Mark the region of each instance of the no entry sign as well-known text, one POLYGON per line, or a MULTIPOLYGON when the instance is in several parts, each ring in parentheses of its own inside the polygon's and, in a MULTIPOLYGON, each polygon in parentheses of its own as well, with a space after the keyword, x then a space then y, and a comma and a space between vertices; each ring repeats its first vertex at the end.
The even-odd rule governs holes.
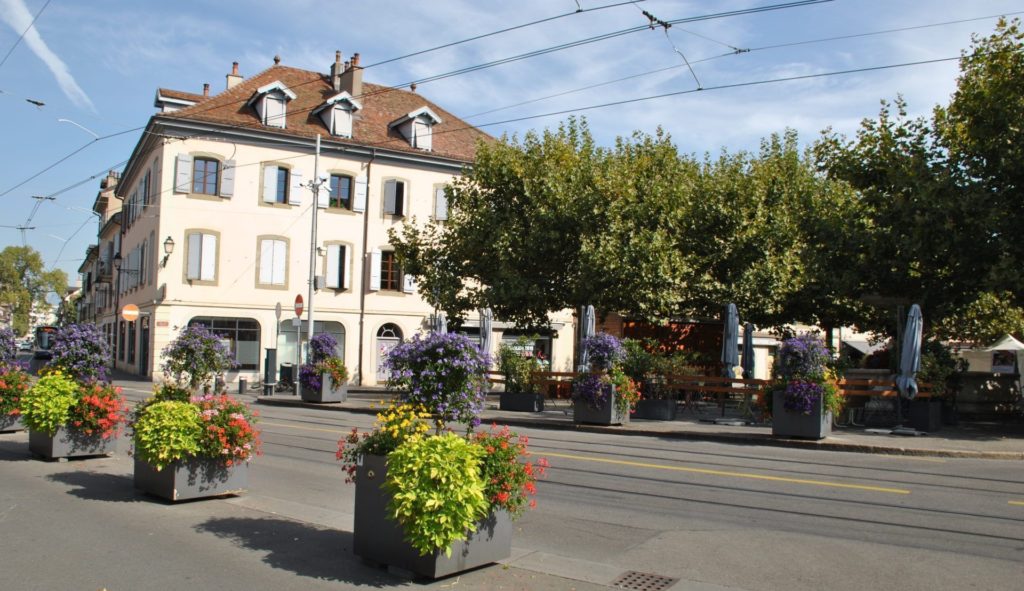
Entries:
POLYGON ((303 312, 304 308, 304 303, 302 295, 298 294, 295 299, 294 306, 295 312, 297 316, 301 316, 303 312))

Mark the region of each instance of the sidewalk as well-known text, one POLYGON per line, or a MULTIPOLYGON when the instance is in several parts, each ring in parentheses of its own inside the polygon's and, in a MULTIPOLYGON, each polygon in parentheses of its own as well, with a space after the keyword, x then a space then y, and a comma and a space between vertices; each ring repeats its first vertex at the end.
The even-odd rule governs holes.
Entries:
MULTIPOLYGON (((486 407, 481 418, 484 423, 496 422, 513 426, 661 437, 745 445, 760 445, 861 453, 1013 460, 1024 460, 1024 423, 968 422, 963 420, 957 426, 945 426, 939 431, 921 436, 891 435, 887 430, 856 428, 836 428, 829 437, 819 441, 773 437, 769 425, 724 425, 701 421, 714 419, 712 414, 699 415, 689 411, 681 413, 675 421, 653 421, 633 419, 625 426, 578 425, 573 423, 571 402, 566 400, 546 400, 546 410, 540 413, 499 411, 497 395, 488 397, 486 407)), ((391 397, 388 392, 361 389, 349 393, 348 400, 341 403, 307 403, 288 393, 257 397, 258 404, 315 408, 326 412, 335 411, 375 414, 391 397)))

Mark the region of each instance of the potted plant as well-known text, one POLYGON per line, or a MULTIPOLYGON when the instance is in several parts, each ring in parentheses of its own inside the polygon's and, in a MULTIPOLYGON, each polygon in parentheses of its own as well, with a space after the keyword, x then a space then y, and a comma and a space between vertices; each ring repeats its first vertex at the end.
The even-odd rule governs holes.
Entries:
POLYGON ((334 354, 337 344, 336 338, 327 333, 322 333, 313 337, 310 343, 310 363, 300 366, 299 378, 301 383, 301 396, 303 401, 320 403, 327 402, 344 402, 347 397, 347 389, 348 373, 343 361, 334 354))
POLYGON ((29 430, 29 447, 32 454, 45 459, 107 455, 115 453, 118 438, 126 421, 125 404, 119 388, 97 381, 80 383, 60 369, 50 369, 22 396, 21 409, 24 424, 29 430))
POLYGON ((632 409, 639 398, 638 386, 622 371, 620 365, 626 355, 620 341, 613 336, 605 333, 599 333, 583 340, 581 346, 585 351, 591 367, 591 372, 579 375, 573 380, 572 395, 574 410, 574 422, 607 425, 628 423, 632 409))
POLYGON ((450 333, 419 336, 393 350, 387 361, 391 372, 390 386, 399 389, 402 404, 393 404, 379 415, 374 431, 361 435, 355 430, 339 442, 338 456, 349 479, 356 483, 353 551, 365 560, 402 569, 419 576, 438 578, 494 562, 511 556, 511 519, 518 516, 536 491, 534 482, 543 472, 546 462, 525 460, 527 441, 506 429, 474 434, 483 400, 483 374, 487 367, 485 356, 465 336, 450 333), (450 420, 468 425, 467 436, 459 436, 445 427, 450 420))
POLYGON ((24 430, 24 426, 21 417, 21 400, 30 387, 30 378, 27 372, 17 363, 0 361, 0 432, 12 432, 24 430))
POLYGON ((832 418, 842 410, 843 400, 836 384, 835 375, 829 367, 831 356, 822 339, 810 334, 803 334, 784 341, 778 352, 774 371, 776 378, 771 388, 772 432, 774 436, 822 439, 831 432, 832 418))
POLYGON ((107 381, 107 363, 111 357, 109 347, 101 330, 94 324, 90 323, 68 324, 60 328, 54 336, 51 351, 52 357, 47 367, 58 370, 80 382, 107 381))
POLYGON ((146 493, 172 501, 241 493, 248 485, 248 463, 260 450, 259 432, 255 429, 256 414, 245 404, 223 393, 194 394, 197 388, 208 383, 211 377, 230 363, 230 358, 211 334, 201 327, 189 327, 163 351, 174 356, 164 364, 165 377, 178 379, 158 385, 153 396, 137 408, 133 425, 134 487, 146 493), (196 365, 190 367, 184 360, 194 360, 196 365))
POLYGON ((675 420, 677 411, 677 402, 673 393, 665 384, 666 376, 674 373, 675 365, 671 357, 660 356, 650 350, 657 343, 640 341, 636 339, 624 339, 622 343, 625 353, 622 370, 630 380, 639 385, 639 399, 636 403, 632 418, 650 420, 675 420))
POLYGON ((542 357, 527 350, 531 341, 524 336, 517 338, 515 345, 501 344, 498 351, 498 370, 504 374, 505 386, 504 391, 500 393, 499 409, 509 411, 532 412, 540 412, 544 410, 544 396, 538 392, 531 375, 533 371, 540 371, 543 366, 542 357))

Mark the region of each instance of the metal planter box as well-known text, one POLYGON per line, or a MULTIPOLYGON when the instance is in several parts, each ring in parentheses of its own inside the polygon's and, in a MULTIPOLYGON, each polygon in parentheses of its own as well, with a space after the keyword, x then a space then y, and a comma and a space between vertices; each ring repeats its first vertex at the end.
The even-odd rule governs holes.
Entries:
POLYGON ((136 458, 134 464, 134 484, 135 488, 154 496, 172 501, 176 501, 243 493, 248 485, 249 464, 244 462, 229 466, 225 466, 222 461, 209 458, 193 458, 177 461, 159 471, 151 465, 136 458))
POLYGON ((832 419, 832 412, 822 412, 822 403, 820 399, 815 403, 810 414, 806 415, 789 411, 784 408, 784 396, 780 393, 776 393, 773 397, 772 436, 817 439, 822 439, 831 433, 832 419))
POLYGON ((20 415, 2 415, 0 418, 0 433, 8 433, 22 431, 26 429, 22 422, 20 415))
POLYGON ((574 416, 574 423, 581 423, 603 425, 614 425, 627 424, 630 418, 629 413, 619 413, 616 403, 616 392, 614 386, 609 397, 602 408, 596 409, 592 408, 586 401, 578 400, 573 400, 574 416))
POLYGON ((386 458, 382 456, 363 456, 362 465, 357 468, 353 536, 353 550, 356 555, 370 562, 396 568, 421 577, 440 578, 493 563, 511 557, 512 522, 506 511, 497 511, 478 523, 477 529, 464 540, 454 542, 448 557, 442 549, 424 557, 405 540, 401 525, 387 517, 387 506, 391 495, 381 487, 386 477, 386 458))
POLYGON ((641 400, 636 403, 635 412, 631 415, 634 419, 657 420, 668 421, 676 419, 677 409, 677 401, 673 399, 667 399, 663 400, 641 400))
POLYGON ((344 402, 347 398, 347 384, 338 385, 337 389, 333 389, 334 383, 329 374, 323 374, 321 387, 318 391, 302 388, 301 397, 303 401, 318 403, 331 403, 344 402))
POLYGON ((40 431, 29 430, 29 449, 32 454, 43 459, 52 459, 109 455, 115 453, 117 449, 118 437, 103 438, 100 434, 87 435, 75 429, 61 426, 52 436, 40 431))
POLYGON ((542 412, 544 409, 544 399, 543 395, 535 393, 501 392, 500 394, 499 409, 505 411, 532 412, 542 412))

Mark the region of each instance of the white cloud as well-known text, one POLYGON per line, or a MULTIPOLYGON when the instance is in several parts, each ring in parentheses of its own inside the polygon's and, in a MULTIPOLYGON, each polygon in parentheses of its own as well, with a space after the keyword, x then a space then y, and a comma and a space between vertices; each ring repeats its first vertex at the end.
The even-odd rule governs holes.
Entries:
POLYGON ((32 23, 33 18, 22 0, 0 0, 0 4, 3 8, 0 12, 0 17, 20 36, 24 30, 24 42, 48 68, 52 73, 64 94, 76 105, 94 112, 96 110, 91 100, 79 86, 70 72, 66 64, 53 52, 48 47, 32 23))

